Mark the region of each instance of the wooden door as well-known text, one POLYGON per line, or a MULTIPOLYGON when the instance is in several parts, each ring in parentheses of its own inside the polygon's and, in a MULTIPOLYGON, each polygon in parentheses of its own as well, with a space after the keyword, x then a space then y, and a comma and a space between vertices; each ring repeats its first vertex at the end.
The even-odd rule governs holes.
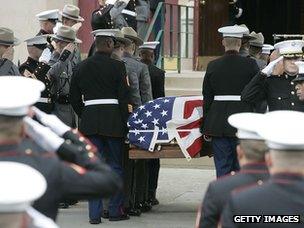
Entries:
POLYGON ((199 50, 199 56, 217 56, 223 54, 223 48, 221 43, 222 37, 218 32, 218 28, 223 26, 227 24, 228 20, 229 6, 229 0, 198 0, 199 14, 199 19, 198 21, 199 25, 198 29, 199 33, 199 42, 198 46, 199 50))

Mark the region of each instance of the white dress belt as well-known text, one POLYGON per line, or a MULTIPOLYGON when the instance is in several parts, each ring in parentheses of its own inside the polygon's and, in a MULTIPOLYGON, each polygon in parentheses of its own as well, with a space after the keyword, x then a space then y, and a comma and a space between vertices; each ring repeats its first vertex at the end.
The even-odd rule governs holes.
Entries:
POLYGON ((124 10, 123 8, 122 13, 125 14, 135 17, 137 16, 136 12, 125 9, 124 10))
POLYGON ((50 99, 49 98, 45 98, 41 97, 42 98, 38 98, 40 99, 36 102, 43 103, 50 103, 50 99))
POLYGON ((95 100, 90 100, 84 101, 85 106, 95 105, 110 104, 119 104, 117 99, 93 99, 95 100))
POLYGON ((214 96, 214 100, 217 101, 241 101, 241 96, 235 95, 217 95, 219 96, 214 96))

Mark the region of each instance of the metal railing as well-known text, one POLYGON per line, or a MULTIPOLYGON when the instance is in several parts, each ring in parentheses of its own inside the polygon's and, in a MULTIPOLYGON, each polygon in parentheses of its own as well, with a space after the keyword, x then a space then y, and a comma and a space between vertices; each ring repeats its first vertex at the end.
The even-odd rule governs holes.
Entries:
POLYGON ((189 53, 193 47, 193 27, 193 21, 194 7, 192 6, 180 5, 160 2, 157 7, 149 26, 146 35, 144 39, 146 41, 151 40, 151 37, 153 30, 154 40, 160 42, 159 49, 159 54, 156 60, 157 65, 163 69, 164 69, 164 58, 177 58, 177 70, 179 74, 181 71, 181 62, 182 58, 189 58, 189 53), (160 21, 160 29, 155 26, 159 26, 160 21))

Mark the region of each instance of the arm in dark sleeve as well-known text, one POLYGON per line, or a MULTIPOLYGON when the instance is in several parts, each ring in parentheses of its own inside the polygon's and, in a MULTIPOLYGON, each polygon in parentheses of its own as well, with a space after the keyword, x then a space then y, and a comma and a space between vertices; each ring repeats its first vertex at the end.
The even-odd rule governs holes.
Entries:
POLYGON ((234 207, 233 198, 230 198, 230 199, 226 205, 221 215, 221 221, 220 219, 221 227, 224 228, 234 228, 238 227, 236 223, 234 223, 233 218, 234 215, 236 215, 234 207))
POLYGON ((160 73, 158 88, 157 87, 157 92, 158 92, 156 96, 157 98, 160 97, 165 97, 165 73, 163 72, 160 73))
POLYGON ((127 76, 126 69, 124 64, 121 64, 120 69, 120 74, 118 74, 118 97, 119 105, 123 121, 126 125, 127 122, 128 116, 128 104, 130 99, 129 96, 129 90, 130 90, 127 76))
POLYGON ((214 94, 210 81, 211 74, 209 70, 210 68, 210 66, 208 66, 206 72, 203 83, 203 115, 205 118, 209 110, 214 99, 214 94))
POLYGON ((242 92, 241 96, 241 100, 250 103, 256 103, 258 102, 266 99, 266 75, 263 74, 259 72, 260 73, 257 73, 255 77, 253 77, 251 81, 246 85, 242 92))
POLYGON ((204 197, 202 205, 200 221, 200 228, 216 228, 218 223, 220 219, 220 212, 217 206, 216 201, 215 195, 211 184, 209 184, 208 188, 204 197))
POLYGON ((82 110, 84 106, 83 103, 82 98, 82 94, 80 89, 78 85, 78 78, 79 70, 77 67, 73 70, 73 74, 71 79, 70 92, 70 102, 76 114, 80 117, 81 117, 82 110))
POLYGON ((63 194, 63 199, 79 199, 77 200, 86 199, 91 199, 103 197, 108 197, 113 195, 119 191, 122 187, 122 183, 120 177, 115 173, 111 169, 111 168, 104 163, 100 162, 101 163, 95 165, 95 167, 89 170, 74 164, 70 164, 62 163, 62 171, 61 186, 63 194))

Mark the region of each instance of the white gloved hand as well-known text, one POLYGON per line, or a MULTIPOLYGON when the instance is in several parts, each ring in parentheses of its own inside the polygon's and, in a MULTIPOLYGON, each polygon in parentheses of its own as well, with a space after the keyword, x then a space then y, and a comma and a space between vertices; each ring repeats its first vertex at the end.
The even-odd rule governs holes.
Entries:
POLYGON ((39 63, 40 62, 48 63, 50 61, 52 53, 51 52, 49 48, 45 48, 42 53, 39 59, 39 63))
POLYGON ((29 117, 25 117, 24 120, 25 126, 25 130, 28 136, 30 136, 38 145, 44 149, 49 152, 56 152, 59 148, 64 142, 64 139, 63 139, 57 135, 50 129, 33 120, 33 119, 29 117))
POLYGON ((82 25, 82 24, 83 23, 79 22, 75 24, 71 27, 77 32, 78 32, 78 31, 82 25))
POLYGON ((58 117, 54 115, 50 115, 43 112, 37 108, 35 107, 32 108, 32 109, 35 114, 35 115, 40 122, 51 129, 51 130, 59 136, 63 136, 66 132, 71 130, 71 128, 62 122, 58 117))
POLYGON ((272 74, 273 70, 273 69, 277 63, 283 59, 283 56, 282 56, 277 59, 269 63, 262 71, 262 73, 266 74, 268 76, 272 74))

